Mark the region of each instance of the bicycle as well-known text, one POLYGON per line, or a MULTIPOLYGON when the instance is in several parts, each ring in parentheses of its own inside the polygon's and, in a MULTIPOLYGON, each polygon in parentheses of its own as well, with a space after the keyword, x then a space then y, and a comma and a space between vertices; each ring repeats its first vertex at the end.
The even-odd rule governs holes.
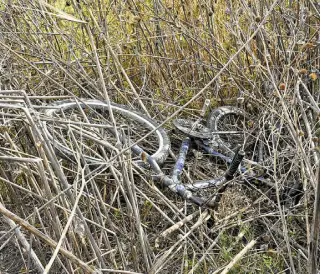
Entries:
MULTIPOLYGON (((136 158, 133 159, 136 164, 145 167, 148 165, 153 172, 152 179, 160 182, 167 187, 173 192, 199 206, 204 206, 212 208, 216 207, 220 198, 220 195, 224 189, 225 183, 233 179, 245 154, 240 146, 233 147, 234 152, 232 157, 227 156, 223 157, 230 165, 224 175, 214 179, 199 181, 192 184, 183 185, 180 181, 180 176, 183 170, 186 157, 190 144, 191 138, 187 137, 183 140, 180 151, 171 176, 165 175, 161 170, 160 166, 167 158, 170 147, 170 140, 164 129, 159 127, 155 121, 136 111, 132 110, 125 106, 113 103, 85 99, 80 101, 63 101, 55 103, 51 108, 44 110, 44 114, 52 119, 49 121, 44 121, 43 126, 47 136, 62 157, 69 161, 73 161, 78 157, 74 154, 77 149, 69 148, 67 141, 66 136, 71 136, 75 141, 75 137, 86 138, 92 141, 90 145, 84 146, 82 141, 83 150, 77 150, 85 152, 82 156, 86 163, 93 165, 101 164, 106 162, 106 151, 100 147, 107 148, 110 154, 120 152, 117 148, 117 141, 115 146, 104 141, 107 137, 98 130, 102 128, 106 130, 107 134, 118 137, 118 147, 129 145, 136 158), (193 191, 214 187, 220 189, 215 196, 209 199, 193 195, 193 191), (134 144, 133 140, 142 137, 145 133, 153 130, 151 137, 142 144, 134 144), (106 119, 111 112, 113 116, 122 121, 118 126, 110 124, 106 119), (98 145, 99 154, 96 152, 92 145, 98 145), (148 143, 157 139, 157 145, 148 143), (84 126, 90 127, 92 129, 84 129, 84 126), (94 156, 85 155, 92 153, 94 156), (102 121, 107 125, 101 125, 102 121), (66 125, 66 120, 68 127, 62 125, 66 125)), ((197 139, 205 140, 209 137, 205 134, 197 139)), ((193 128, 191 128, 189 133, 193 132, 193 128)), ((234 132, 224 132, 229 134, 234 132)))

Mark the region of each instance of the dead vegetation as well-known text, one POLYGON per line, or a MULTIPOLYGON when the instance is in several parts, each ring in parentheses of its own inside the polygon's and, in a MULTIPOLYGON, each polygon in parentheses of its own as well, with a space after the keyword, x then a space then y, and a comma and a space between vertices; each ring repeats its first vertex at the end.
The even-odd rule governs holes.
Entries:
MULTIPOLYGON (((300 1, 206 1, 106 1, 102 0, 86 1, 47 1, 9 0, 0 2, 0 214, 0 273, 213 273, 316 273, 319 266, 319 214, 320 206, 319 159, 320 98, 319 91, 319 3, 310 0, 300 1), (132 164, 130 154, 105 156, 106 166, 96 167, 81 164, 81 155, 85 153, 80 136, 70 137, 78 160, 72 163, 62 159, 52 147, 43 131, 42 122, 46 118, 40 110, 56 101, 75 97, 109 100, 130 106, 162 123, 171 137, 173 153, 162 167, 169 173, 174 163, 173 155, 177 154, 181 136, 172 131, 171 119, 178 116, 198 117, 205 99, 211 99, 211 107, 237 104, 236 98, 244 98, 243 107, 254 117, 248 127, 264 141, 269 157, 264 164, 270 175, 271 185, 237 179, 227 188, 216 211, 196 207, 151 181, 151 173, 132 164)), ((225 165, 205 154, 198 158, 191 151, 183 177, 183 181, 215 177, 225 165)))

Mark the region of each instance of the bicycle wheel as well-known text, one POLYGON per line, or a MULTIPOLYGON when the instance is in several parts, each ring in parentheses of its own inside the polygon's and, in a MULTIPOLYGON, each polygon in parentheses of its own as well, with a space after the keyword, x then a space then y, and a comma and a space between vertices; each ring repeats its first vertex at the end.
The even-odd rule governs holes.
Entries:
MULTIPOLYGON (((249 115, 241 109, 235 107, 229 106, 225 106, 214 109, 207 120, 207 125, 213 132, 214 139, 219 147, 226 153, 230 153, 238 145, 244 143, 248 136, 246 136, 249 131, 247 130, 249 126, 249 115), (215 134, 216 131, 229 131, 240 132, 237 134, 215 134)), ((249 144, 247 141, 247 147, 249 144)))
MULTIPOLYGON (((128 109, 128 107, 110 102, 110 106, 113 114, 116 125, 116 133, 112 124, 108 104, 109 103, 96 100, 85 99, 80 101, 64 101, 56 102, 53 108, 44 110, 44 114, 52 118, 52 120, 43 122, 45 132, 56 150, 60 153, 62 157, 73 162, 80 154, 87 163, 95 163, 104 162, 115 153, 115 147, 118 147, 117 143, 116 134, 121 137, 122 146, 130 145, 143 137, 151 131, 155 131, 138 144, 138 150, 146 152, 159 164, 163 163, 167 157, 170 146, 170 141, 164 129, 160 128, 156 129, 158 126, 155 121, 136 111, 128 109)), ((133 159, 137 164, 142 164, 142 155, 134 155, 133 159)))

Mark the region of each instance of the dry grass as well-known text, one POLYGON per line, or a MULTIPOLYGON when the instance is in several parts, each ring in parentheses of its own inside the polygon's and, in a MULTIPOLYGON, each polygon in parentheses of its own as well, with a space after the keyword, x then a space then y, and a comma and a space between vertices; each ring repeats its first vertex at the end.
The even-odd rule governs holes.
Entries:
MULTIPOLYGON (((320 115, 319 74, 319 3, 310 0, 298 1, 206 1, 122 1, 42 1, 15 0, 0 2, 0 211, 3 216, 0 222, 0 273, 131 273, 222 273, 279 273, 316 273, 319 266, 319 216, 320 200, 319 167, 319 119, 320 115), (243 107, 254 116, 252 126, 265 144, 268 156, 263 165, 269 170, 272 186, 235 180, 225 192, 217 211, 199 208, 186 202, 150 180, 150 171, 142 171, 130 163, 130 154, 118 155, 113 162, 99 169, 68 162, 55 153, 43 132, 40 121, 45 118, 37 111, 56 100, 68 98, 92 98, 113 101, 131 106, 162 123, 170 135, 174 154, 178 151, 180 137, 172 132, 171 118, 175 116, 198 117, 205 99, 210 99, 212 108, 219 105, 236 105, 236 97, 245 97, 243 107)), ((197 160, 190 152, 183 180, 214 177, 226 167, 214 159, 210 164, 207 156, 197 160)), ((80 141, 74 138, 75 154, 82 156, 80 141)), ((174 162, 170 156, 163 168, 169 173, 174 162)))

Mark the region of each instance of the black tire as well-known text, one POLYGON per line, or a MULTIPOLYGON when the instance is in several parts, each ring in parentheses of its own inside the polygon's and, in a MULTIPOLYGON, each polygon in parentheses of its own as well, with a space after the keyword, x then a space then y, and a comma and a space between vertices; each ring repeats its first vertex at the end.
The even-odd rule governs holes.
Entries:
POLYGON ((213 133, 214 141, 216 141, 218 147, 222 149, 225 153, 229 153, 234 150, 236 146, 240 144, 242 145, 244 140, 243 136, 244 128, 246 127, 246 123, 249 119, 249 115, 241 109, 231 106, 222 106, 224 107, 219 107, 212 111, 207 121, 207 127, 211 129, 213 133), (215 131, 228 131, 230 130, 239 130, 241 134, 226 135, 228 134, 215 134, 215 131), (227 117, 230 117, 232 121, 230 125, 229 123, 224 121, 227 117))

